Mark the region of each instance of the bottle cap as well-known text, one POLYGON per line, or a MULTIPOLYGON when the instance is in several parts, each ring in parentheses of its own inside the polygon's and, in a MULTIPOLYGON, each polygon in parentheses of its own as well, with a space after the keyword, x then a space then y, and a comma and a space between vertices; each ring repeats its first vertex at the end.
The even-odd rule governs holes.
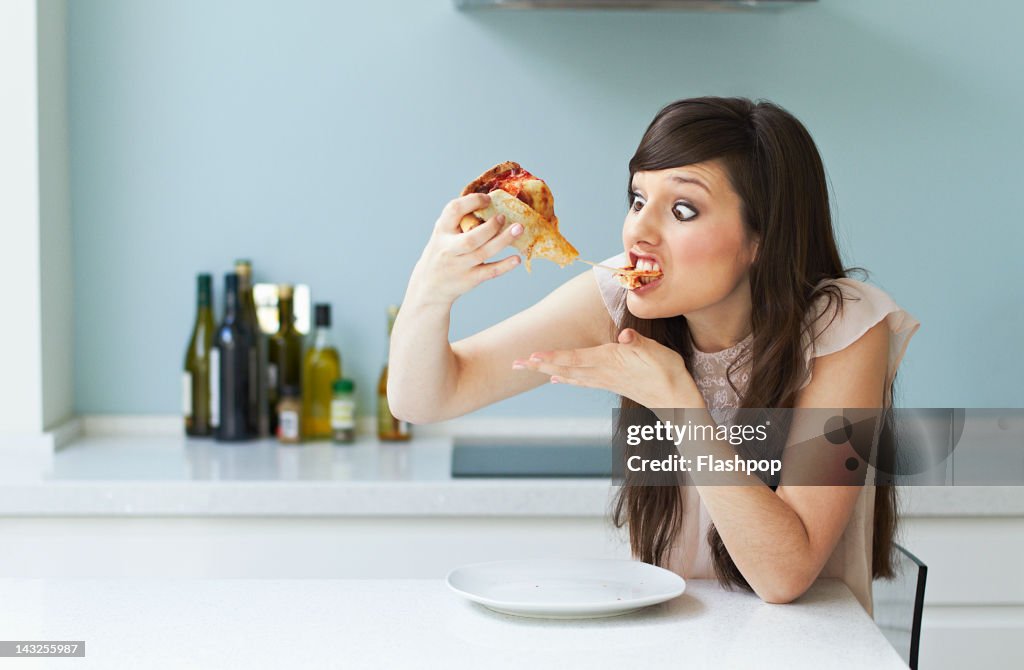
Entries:
POLYGON ((225 274, 225 283, 226 291, 229 293, 236 291, 238 287, 238 274, 231 272, 225 274))
POLYGON ((292 298, 294 291, 294 286, 291 284, 278 284, 278 292, 279 298, 292 298))
POLYGON ((318 303, 315 307, 315 326, 330 327, 331 323, 331 313, 330 304, 326 303, 318 303))
POLYGON ((212 291, 212 282, 211 275, 206 273, 197 274, 197 287, 198 301, 201 306, 210 306, 212 291))
POLYGON ((350 379, 339 379, 333 382, 333 391, 336 393, 350 393, 354 391, 354 381, 350 379))

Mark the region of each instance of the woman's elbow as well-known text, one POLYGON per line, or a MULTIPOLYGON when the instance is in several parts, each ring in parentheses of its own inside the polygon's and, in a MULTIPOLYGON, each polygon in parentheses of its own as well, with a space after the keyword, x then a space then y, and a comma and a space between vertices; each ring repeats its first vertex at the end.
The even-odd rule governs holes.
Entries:
POLYGON ((770 604, 789 604, 801 597, 810 587, 814 580, 798 579, 796 580, 782 580, 778 583, 766 585, 760 588, 755 589, 755 593, 760 597, 763 602, 770 604))
POLYGON ((386 394, 389 412, 397 419, 412 424, 423 424, 435 422, 436 419, 427 415, 422 408, 418 409, 409 405, 406 398, 400 393, 393 389, 389 381, 386 394))

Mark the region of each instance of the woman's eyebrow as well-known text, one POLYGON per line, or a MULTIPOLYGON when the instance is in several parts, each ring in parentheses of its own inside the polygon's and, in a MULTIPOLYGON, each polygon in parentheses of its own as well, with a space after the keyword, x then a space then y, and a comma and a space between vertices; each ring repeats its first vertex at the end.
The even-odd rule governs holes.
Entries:
MULTIPOLYGON (((679 183, 686 183, 693 184, 701 188, 711 195, 710 190, 702 181, 696 178, 683 175, 674 174, 668 176, 667 179, 679 183)), ((639 188, 634 182, 630 185, 631 190, 635 190, 639 188)))
POLYGON ((671 174, 667 179, 681 183, 691 183, 700 187, 706 191, 710 196, 710 189, 699 179, 685 175, 679 174, 671 174))

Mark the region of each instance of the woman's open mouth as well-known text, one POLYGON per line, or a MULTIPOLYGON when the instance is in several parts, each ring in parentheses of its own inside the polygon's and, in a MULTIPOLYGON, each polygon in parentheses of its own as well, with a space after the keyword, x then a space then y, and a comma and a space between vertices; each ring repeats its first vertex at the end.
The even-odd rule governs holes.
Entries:
POLYGON ((656 259, 644 258, 637 258, 635 265, 635 269, 642 274, 637 277, 641 285, 644 286, 659 282, 663 277, 662 271, 656 259))
POLYGON ((655 288, 662 282, 663 276, 656 277, 642 277, 640 285, 635 288, 630 289, 633 294, 643 294, 653 290, 655 288))
POLYGON ((635 293, 643 293, 653 289, 656 285, 660 283, 664 276, 663 272, 657 259, 652 256, 639 256, 630 251, 629 259, 632 263, 632 267, 623 268, 619 277, 620 283, 629 290, 635 293))

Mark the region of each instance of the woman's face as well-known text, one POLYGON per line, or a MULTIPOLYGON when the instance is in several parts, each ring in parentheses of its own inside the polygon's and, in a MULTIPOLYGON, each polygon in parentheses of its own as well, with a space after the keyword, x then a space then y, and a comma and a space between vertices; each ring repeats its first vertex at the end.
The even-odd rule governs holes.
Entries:
POLYGON ((631 207, 624 222, 623 243, 632 265, 645 270, 654 261, 663 273, 662 278, 627 293, 627 307, 636 317, 649 319, 691 314, 715 305, 742 290, 748 290, 748 270, 756 255, 756 239, 748 233, 741 217, 741 200, 732 187, 723 166, 716 160, 668 169, 635 173, 631 187, 631 207))

